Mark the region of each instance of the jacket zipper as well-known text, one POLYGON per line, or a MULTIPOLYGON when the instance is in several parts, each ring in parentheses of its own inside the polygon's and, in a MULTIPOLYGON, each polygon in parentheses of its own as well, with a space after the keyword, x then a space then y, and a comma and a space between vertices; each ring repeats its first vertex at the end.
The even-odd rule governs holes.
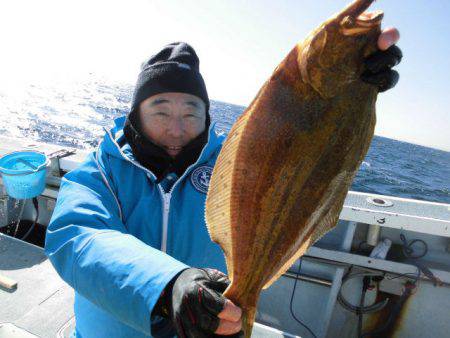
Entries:
POLYGON ((162 232, 161 251, 166 252, 167 248, 168 221, 170 205, 171 196, 174 189, 179 182, 185 177, 187 172, 189 172, 191 168, 197 165, 198 161, 201 157, 209 141, 209 134, 208 136, 208 140, 205 146, 202 150, 197 161, 193 164, 188 167, 180 178, 175 182, 171 188, 168 193, 165 193, 162 188, 158 185, 162 194, 163 200, 163 227, 162 232))
POLYGON ((167 252, 167 242, 168 224, 169 210, 170 206, 171 192, 167 193, 165 193, 161 191, 162 192, 163 202, 163 223, 162 232, 161 247, 161 251, 163 252, 167 252))
MULTIPOLYGON (((163 190, 161 186, 157 183, 157 187, 160 193, 161 198, 163 203, 162 209, 163 221, 162 231, 161 246, 161 251, 166 252, 167 248, 167 241, 168 217, 170 205, 171 190, 167 195, 163 190)), ((125 160, 131 163, 141 169, 146 173, 149 178, 151 177, 156 181, 156 176, 149 170, 143 166, 127 157, 121 150, 119 146, 107 128, 103 128, 117 148, 119 152, 125 160)))

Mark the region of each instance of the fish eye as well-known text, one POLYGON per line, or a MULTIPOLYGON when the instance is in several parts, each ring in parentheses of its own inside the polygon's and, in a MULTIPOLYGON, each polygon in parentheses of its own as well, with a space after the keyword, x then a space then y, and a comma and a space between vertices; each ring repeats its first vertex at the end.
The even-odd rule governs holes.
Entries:
POLYGON ((341 20, 340 24, 342 27, 347 28, 354 27, 355 23, 355 19, 351 16, 346 16, 341 20))

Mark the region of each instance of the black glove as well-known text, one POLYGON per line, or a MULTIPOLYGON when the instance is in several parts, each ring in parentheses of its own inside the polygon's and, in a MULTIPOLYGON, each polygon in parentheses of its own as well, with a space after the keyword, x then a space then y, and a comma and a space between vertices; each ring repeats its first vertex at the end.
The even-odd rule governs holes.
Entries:
POLYGON ((222 295, 230 282, 227 276, 218 270, 189 268, 183 271, 169 283, 157 304, 158 308, 154 313, 169 317, 172 321, 176 329, 178 336, 182 338, 193 337, 197 338, 216 337, 243 337, 242 331, 238 334, 223 336, 213 334, 218 328, 220 320, 217 316, 224 308, 226 299, 222 295))
POLYGON ((379 92, 383 92, 395 86, 399 79, 399 75, 397 71, 390 69, 400 63, 402 57, 402 53, 399 47, 394 45, 383 51, 380 50, 368 56, 365 60, 366 69, 361 76, 361 78, 364 82, 375 85, 378 87, 379 92))

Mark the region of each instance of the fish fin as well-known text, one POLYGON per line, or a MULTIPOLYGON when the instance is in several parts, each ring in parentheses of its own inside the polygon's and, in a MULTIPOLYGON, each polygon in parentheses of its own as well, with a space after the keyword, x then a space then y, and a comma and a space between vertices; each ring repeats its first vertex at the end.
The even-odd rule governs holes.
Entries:
POLYGON ((227 269, 231 280, 232 278, 232 262, 233 258, 232 245, 232 208, 231 203, 233 171, 234 171, 235 159, 237 156, 239 142, 241 137, 242 131, 246 124, 249 114, 243 114, 236 122, 233 126, 225 142, 214 167, 210 182, 206 200, 205 215, 205 219, 211 240, 219 244, 224 252, 227 259, 227 269))
POLYGON ((317 225, 315 230, 314 231, 311 236, 311 246, 319 240, 336 226, 339 220, 339 217, 341 208, 338 209, 340 210, 335 210, 336 208, 331 209, 329 212, 321 223, 317 225))
POLYGON ((293 265, 295 261, 303 255, 309 247, 311 242, 309 238, 308 240, 304 242, 293 256, 280 268, 276 274, 271 277, 269 281, 263 286, 263 289, 266 289, 272 285, 283 274, 293 265))
POLYGON ((315 226, 312 234, 311 235, 311 246, 315 243, 322 237, 330 231, 337 225, 341 211, 347 195, 349 183, 353 180, 353 174, 345 171, 338 175, 334 181, 336 185, 334 189, 335 193, 329 193, 332 198, 333 204, 324 217, 319 220, 315 226))

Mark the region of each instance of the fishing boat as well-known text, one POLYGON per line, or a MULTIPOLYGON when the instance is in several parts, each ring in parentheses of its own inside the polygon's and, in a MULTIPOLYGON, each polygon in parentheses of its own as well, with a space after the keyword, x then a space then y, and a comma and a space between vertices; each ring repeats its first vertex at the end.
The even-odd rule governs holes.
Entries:
MULTIPOLYGON (((347 195, 337 227, 321 239, 275 283, 261 294, 252 337, 319 337, 323 338, 342 337, 448 337, 450 329, 448 318, 450 309, 450 204, 432 202, 351 191, 347 195)), ((68 337, 76 324, 73 311, 73 289, 60 278, 45 255, 43 249, 46 228, 53 212, 61 178, 64 174, 73 169, 86 157, 87 151, 54 145, 0 137, 0 156, 19 150, 39 151, 47 155, 45 186, 41 194, 33 199, 17 199, 8 195, 4 186, 4 177, 0 182, 0 338, 29 337, 68 337)))

